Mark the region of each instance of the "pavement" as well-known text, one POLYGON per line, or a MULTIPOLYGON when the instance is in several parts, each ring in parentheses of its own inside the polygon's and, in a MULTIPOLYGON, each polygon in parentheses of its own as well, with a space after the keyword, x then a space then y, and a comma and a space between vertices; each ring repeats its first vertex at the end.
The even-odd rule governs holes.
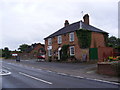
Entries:
POLYGON ((37 68, 45 70, 52 72, 56 72, 64 75, 65 74, 76 77, 81 77, 89 79, 98 80, 98 81, 100 80, 112 82, 116 82, 119 83, 120 78, 113 76, 104 75, 100 74, 97 73, 97 64, 85 63, 68 63, 52 62, 36 62, 36 60, 21 60, 21 62, 17 62, 14 60, 3 60, 11 63, 21 64, 25 66, 36 68, 39 69, 37 68))

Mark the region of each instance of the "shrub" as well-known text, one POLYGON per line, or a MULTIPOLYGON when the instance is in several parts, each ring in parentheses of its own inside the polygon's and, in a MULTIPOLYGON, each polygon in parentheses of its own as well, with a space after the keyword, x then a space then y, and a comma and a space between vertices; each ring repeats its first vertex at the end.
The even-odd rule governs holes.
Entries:
POLYGON ((120 60, 120 56, 116 57, 119 59, 117 60, 120 60))

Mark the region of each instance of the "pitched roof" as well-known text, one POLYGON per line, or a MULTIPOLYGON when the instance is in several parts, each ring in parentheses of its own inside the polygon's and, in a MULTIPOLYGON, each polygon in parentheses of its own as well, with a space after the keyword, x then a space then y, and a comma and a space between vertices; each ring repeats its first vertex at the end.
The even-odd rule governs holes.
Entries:
POLYGON ((55 36, 61 35, 64 34, 71 32, 73 32, 80 29, 80 22, 81 24, 82 29, 88 30, 94 32, 104 33, 108 34, 108 33, 102 30, 90 25, 88 25, 81 21, 77 21, 79 22, 76 22, 67 26, 62 28, 54 33, 45 38, 45 39, 54 37, 55 36))

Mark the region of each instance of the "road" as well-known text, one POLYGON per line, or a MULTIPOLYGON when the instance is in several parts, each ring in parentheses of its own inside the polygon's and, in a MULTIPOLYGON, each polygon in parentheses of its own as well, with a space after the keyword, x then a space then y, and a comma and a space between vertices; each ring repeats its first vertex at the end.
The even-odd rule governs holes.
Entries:
POLYGON ((69 76, 65 74, 61 73, 53 72, 46 70, 44 70, 40 69, 27 66, 24 65, 24 66, 20 64, 12 63, 5 61, 3 61, 2 64, 2 68, 10 72, 11 72, 11 74, 2 76, 2 88, 118 88, 118 85, 116 84, 114 84, 106 82, 99 81, 87 79, 80 77, 75 77, 69 76))

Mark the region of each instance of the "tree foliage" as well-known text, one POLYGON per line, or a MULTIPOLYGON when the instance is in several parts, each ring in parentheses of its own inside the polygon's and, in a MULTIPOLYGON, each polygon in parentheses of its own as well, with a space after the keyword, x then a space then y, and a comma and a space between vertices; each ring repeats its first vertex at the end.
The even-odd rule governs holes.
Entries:
POLYGON ((61 51, 61 58, 62 60, 66 60, 69 56, 68 53, 69 45, 63 45, 61 51))
POLYGON ((27 48, 28 50, 29 45, 25 44, 23 44, 19 46, 18 50, 20 50, 22 52, 26 52, 27 48))
POLYGON ((2 49, 0 49, 0 57, 2 57, 2 49))
POLYGON ((8 47, 5 47, 2 51, 2 57, 6 57, 4 58, 7 59, 11 57, 11 53, 9 52, 11 52, 8 47))
POLYGON ((112 47, 118 50, 119 53, 120 51, 120 38, 116 38, 115 36, 112 36, 108 38, 108 46, 111 47, 112 47))
POLYGON ((79 30, 76 31, 76 32, 78 40, 78 41, 80 48, 89 48, 91 44, 91 32, 87 30, 81 29, 79 30))
POLYGON ((108 38, 108 46, 111 47, 115 48, 120 46, 120 38, 116 38, 115 36, 112 36, 108 38))

